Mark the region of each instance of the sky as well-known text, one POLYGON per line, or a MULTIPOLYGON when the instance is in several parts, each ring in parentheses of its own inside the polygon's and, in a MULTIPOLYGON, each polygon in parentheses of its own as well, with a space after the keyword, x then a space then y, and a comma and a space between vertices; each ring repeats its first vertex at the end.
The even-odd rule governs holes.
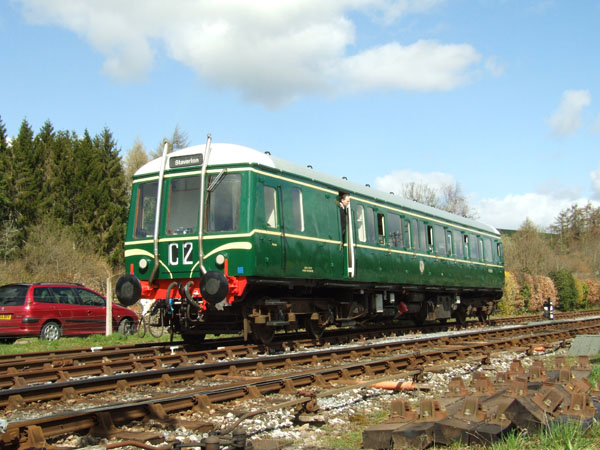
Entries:
POLYGON ((108 126, 124 156, 139 141, 151 152, 177 128, 187 134, 190 144, 204 144, 209 133, 214 141, 243 145, 356 182, 399 193, 407 182, 424 183, 434 188, 457 183, 481 221, 502 229, 518 229, 527 218, 543 230, 553 223, 559 212, 575 204, 600 206, 600 0, 12 0, 0 0, 0 116, 9 136, 16 135, 24 119, 37 131, 49 119, 55 129, 96 134, 108 126))

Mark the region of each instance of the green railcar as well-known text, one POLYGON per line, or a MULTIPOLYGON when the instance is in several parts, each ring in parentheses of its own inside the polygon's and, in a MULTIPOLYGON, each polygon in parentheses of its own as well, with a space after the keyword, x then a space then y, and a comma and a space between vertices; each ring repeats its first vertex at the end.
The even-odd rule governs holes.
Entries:
POLYGON ((196 146, 163 155, 137 170, 134 179, 125 247, 126 273, 116 287, 120 302, 130 306, 141 298, 158 301, 169 326, 190 342, 201 340, 205 334, 240 332, 261 342, 269 342, 276 330, 304 328, 318 338, 327 326, 378 320, 410 319, 418 323, 453 318, 462 323, 471 314, 485 321, 503 292, 504 274, 501 234, 493 227, 341 179, 248 148, 229 144, 212 144, 210 138, 205 146, 196 146), (340 213, 340 196, 349 194, 350 206, 340 213))

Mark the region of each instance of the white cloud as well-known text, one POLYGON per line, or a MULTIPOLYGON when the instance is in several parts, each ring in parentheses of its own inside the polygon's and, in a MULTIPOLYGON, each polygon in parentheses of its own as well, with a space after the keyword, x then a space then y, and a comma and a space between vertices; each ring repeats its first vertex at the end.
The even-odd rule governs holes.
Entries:
POLYGON ((572 134, 584 124, 581 117, 583 108, 591 104, 591 96, 589 91, 585 90, 568 90, 563 93, 561 104, 549 119, 549 124, 553 133, 557 136, 566 136, 572 134))
MULTIPOLYGON (((539 227, 546 228, 550 226, 561 211, 570 207, 574 204, 583 205, 587 204, 590 199, 582 197, 582 188, 562 186, 557 180, 548 180, 548 182, 540 186, 535 193, 512 194, 502 198, 481 198, 469 193, 465 193, 470 207, 477 213, 478 220, 501 229, 518 229, 523 223, 528 218, 539 227)), ((404 184, 412 182, 424 184, 433 189, 440 189, 443 185, 456 184, 455 178, 449 174, 439 172, 421 173, 408 170, 401 170, 375 178, 374 187, 385 192, 391 191, 400 194, 404 184)), ((595 195, 593 198, 600 200, 600 168, 590 174, 595 195)), ((600 206, 600 202, 591 201, 596 207, 600 206)))
POLYGON ((382 18, 384 23, 390 23, 406 15, 428 12, 445 0, 340 0, 324 2, 320 0, 197 0, 145 0, 140 8, 140 2, 129 0, 54 0, 20 0, 25 17, 32 23, 58 25, 77 33, 105 57, 103 71, 115 79, 129 81, 141 78, 151 70, 157 52, 165 51, 169 57, 192 68, 199 76, 216 86, 236 89, 247 99, 276 107, 304 94, 387 89, 403 89, 429 91, 452 89, 469 81, 469 72, 481 57, 470 44, 445 44, 432 41, 420 41, 405 46, 393 41, 353 54, 349 53, 356 40, 355 24, 350 18, 350 13, 363 13, 368 17, 382 18))
POLYGON ((403 185, 413 182, 419 184, 423 184, 435 190, 439 190, 444 186, 456 184, 454 177, 449 174, 439 172, 421 173, 408 170, 400 170, 380 177, 376 177, 374 187, 382 191, 389 192, 401 193, 403 185))
POLYGON ((506 63, 501 62, 497 57, 493 56, 486 59, 485 64, 485 69, 489 72, 494 76, 499 77, 503 75, 506 69, 506 63))

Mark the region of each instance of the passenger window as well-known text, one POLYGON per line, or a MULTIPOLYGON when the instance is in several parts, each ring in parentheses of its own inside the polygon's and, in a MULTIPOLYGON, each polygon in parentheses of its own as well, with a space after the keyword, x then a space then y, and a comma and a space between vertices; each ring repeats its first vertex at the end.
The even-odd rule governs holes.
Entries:
POLYGON ((410 221, 405 219, 403 222, 404 224, 404 232, 405 244, 405 248, 410 249, 414 248, 413 247, 411 231, 411 223, 410 221))
POLYGON ((277 223, 277 198, 276 189, 269 186, 264 186, 264 197, 265 215, 266 223, 267 227, 272 228, 276 228, 278 224, 277 223))
POLYGON ((364 208, 361 204, 356 207, 356 218, 357 230, 358 238, 360 242, 366 242, 366 226, 364 212, 364 208))
POLYGON ((484 238, 484 251, 485 259, 488 263, 493 261, 492 244, 491 240, 486 238, 485 240, 484 238))
POLYGON ((483 240, 480 238, 478 239, 479 243, 479 256, 480 260, 484 260, 484 253, 483 240))
POLYGON ((440 225, 435 225, 434 229, 435 233, 435 242, 436 254, 440 256, 447 256, 446 244, 445 229, 440 225))
POLYGON ((446 237, 447 255, 449 256, 453 256, 452 234, 452 231, 448 230, 446 232, 446 237))
POLYGON ((151 181, 153 182, 143 183, 138 186, 137 196, 136 215, 134 234, 134 238, 143 239, 141 238, 153 237, 155 224, 157 197, 157 191, 158 181, 151 181))
POLYGON ((385 223, 384 214, 380 213, 377 213, 377 226, 378 242, 381 244, 385 244, 385 223))
POLYGON ((105 299, 100 296, 96 294, 85 289, 76 289, 76 290, 83 305, 88 306, 92 306, 105 307, 105 299))
POLYGON ((56 300, 50 291, 47 287, 42 287, 44 288, 35 288, 34 291, 34 300, 35 302, 44 303, 56 303, 56 300))
POLYGON ((478 240, 476 236, 472 235, 470 235, 468 240, 469 244, 469 253, 471 260, 479 260, 479 253, 478 240))
POLYGON ((296 187, 292 189, 292 205, 293 209, 294 229, 301 232, 305 230, 304 225, 303 201, 302 190, 296 187))
POLYGON ((367 207, 366 217, 366 221, 368 238, 368 242, 373 243, 377 242, 376 241, 375 225, 374 216, 374 212, 373 208, 369 207, 367 207))
POLYGON ((63 304, 74 305, 78 303, 75 294, 71 288, 56 287, 50 288, 55 297, 58 299, 58 303, 63 304))
POLYGON ((426 229, 424 222, 419 221, 418 224, 419 232, 420 250, 422 251, 426 251, 427 249, 427 243, 428 241, 426 229))
POLYGON ((389 241, 393 247, 399 248, 404 246, 403 239, 402 226, 401 217, 395 214, 388 214, 389 241))
POLYGON ((502 245, 501 243, 497 243, 496 245, 496 249, 499 262, 502 262, 503 260, 503 256, 502 245))
POLYGON ((454 234, 455 252, 457 258, 461 258, 462 259, 464 258, 464 254, 463 237, 461 232, 457 230, 456 230, 452 233, 454 234))

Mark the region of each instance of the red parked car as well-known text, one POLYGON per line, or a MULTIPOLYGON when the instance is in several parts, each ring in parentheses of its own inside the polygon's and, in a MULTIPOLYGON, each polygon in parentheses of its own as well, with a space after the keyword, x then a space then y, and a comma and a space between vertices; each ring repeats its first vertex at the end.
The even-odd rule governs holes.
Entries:
MULTIPOLYGON (((79 284, 63 283, 20 283, 0 286, 0 342, 11 343, 20 337, 31 336, 38 336, 42 339, 55 340, 62 336, 81 336, 93 334, 104 334, 106 329, 106 299, 100 294, 79 284)), ((138 321, 137 314, 132 310, 113 303, 112 310, 113 329, 123 334, 131 334, 137 329, 138 321)))

